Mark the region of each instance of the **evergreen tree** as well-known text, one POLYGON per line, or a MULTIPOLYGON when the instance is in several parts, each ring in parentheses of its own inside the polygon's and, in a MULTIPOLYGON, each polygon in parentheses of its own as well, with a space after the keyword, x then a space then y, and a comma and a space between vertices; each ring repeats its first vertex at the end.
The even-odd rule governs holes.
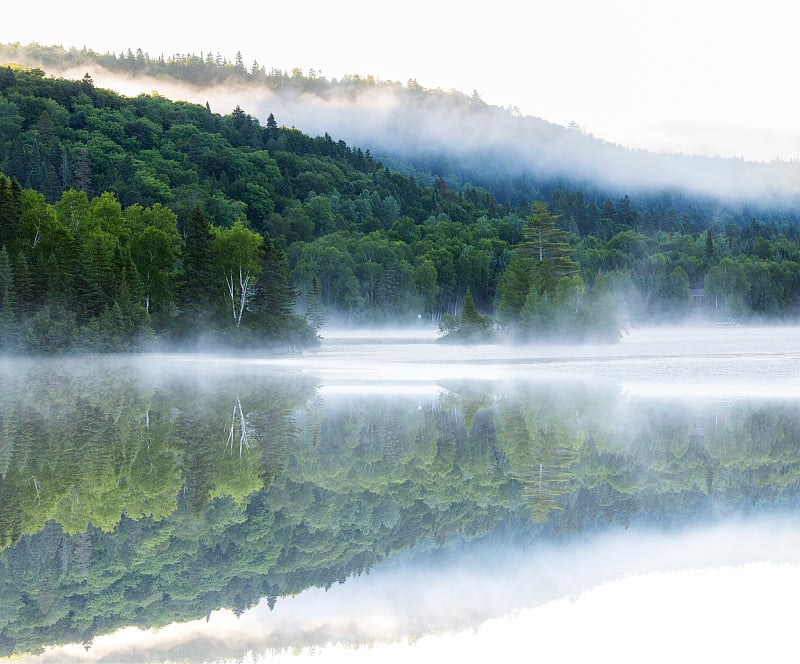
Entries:
POLYGON ((480 336, 484 335, 490 331, 493 323, 489 317, 479 313, 476 308, 472 294, 470 289, 467 289, 463 301, 460 322, 460 329, 469 336, 480 336))
POLYGON ((0 350, 14 348, 16 344, 17 320, 17 298, 14 283, 12 264, 6 247, 2 246, 0 250, 0 350))
POLYGON ((713 233, 711 227, 709 227, 706 232, 705 241, 705 258, 707 263, 710 264, 713 262, 715 252, 714 247, 713 233))
POLYGON ((265 237, 261 250, 261 274, 257 281, 251 302, 268 336, 273 336, 280 332, 281 326, 285 321, 286 317, 290 316, 297 296, 297 292, 290 280, 285 252, 269 237, 265 237))
POLYGON ((490 317, 479 313, 476 308, 471 291, 467 289, 463 301, 460 315, 454 317, 445 312, 440 322, 440 329, 444 334, 441 340, 454 341, 480 342, 488 340, 494 324, 490 317))
POLYGON ((91 196, 92 192, 92 174, 88 159, 88 156, 86 148, 81 148, 76 183, 78 190, 84 192, 87 196, 91 196))
POLYGON ((191 324, 192 320, 198 318, 202 321, 207 321, 217 299, 214 295, 216 291, 213 287, 213 265, 214 261, 213 238, 210 225, 201 209, 195 206, 190 215, 185 229, 182 262, 183 268, 178 300, 185 324, 191 324))
POLYGON ((535 263, 540 265, 546 261, 550 266, 552 273, 556 279, 572 276, 578 272, 578 266, 572 257, 572 249, 567 241, 569 233, 557 227, 556 223, 562 215, 554 215, 549 212, 546 202, 534 201, 524 229, 524 240, 523 245, 535 263))
POLYGON ((14 266, 14 282, 19 314, 26 315, 33 311, 33 286, 31 277, 29 264, 26 256, 23 252, 19 252, 15 257, 14 266))
POLYGON ((306 296, 306 317, 310 326, 317 332, 322 328, 325 318, 324 309, 321 297, 321 289, 319 281, 316 275, 313 274, 310 288, 306 296))
POLYGON ((17 181, 0 174, 0 247, 6 246, 10 252, 18 239, 19 225, 22 215, 22 190, 17 181))
POLYGON ((267 139, 277 139, 278 135, 278 126, 274 116, 271 112, 267 118, 265 135, 267 139))
POLYGON ((521 311, 525 303, 526 298, 533 282, 534 264, 531 257, 517 250, 512 256, 505 270, 498 281, 497 291, 498 295, 497 314, 500 321, 503 325, 515 325, 519 323, 521 311))

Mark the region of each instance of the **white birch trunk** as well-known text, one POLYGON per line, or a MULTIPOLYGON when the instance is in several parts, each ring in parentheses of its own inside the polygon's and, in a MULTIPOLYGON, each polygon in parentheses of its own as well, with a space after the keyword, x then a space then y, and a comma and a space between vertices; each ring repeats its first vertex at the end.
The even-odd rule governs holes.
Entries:
POLYGON ((239 329, 241 321, 247 302, 247 297, 249 284, 252 277, 248 274, 243 274, 241 266, 239 268, 239 275, 238 294, 233 275, 225 275, 225 278, 232 309, 232 317, 239 329), (237 298, 238 300, 238 311, 237 308, 237 298))

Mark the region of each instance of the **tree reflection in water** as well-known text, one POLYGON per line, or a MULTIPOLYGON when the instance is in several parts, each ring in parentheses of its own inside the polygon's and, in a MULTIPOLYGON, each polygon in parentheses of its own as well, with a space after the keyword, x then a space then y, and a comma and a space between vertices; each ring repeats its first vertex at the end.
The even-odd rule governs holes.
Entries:
POLYGON ((0 653, 35 652, 50 644, 84 642, 123 626, 153 627, 200 618, 224 606, 239 615, 265 597, 270 609, 279 599, 313 587, 326 588, 372 569, 380 561, 400 552, 447 552, 491 534, 494 540, 538 546, 576 534, 636 525, 669 529, 695 521, 795 506, 800 475, 800 413, 794 401, 632 399, 611 383, 454 383, 441 386, 437 396, 341 394, 323 397, 312 377, 239 367, 212 370, 164 360, 157 369, 131 358, 106 358, 97 364, 22 360, 2 364, 4 390, 0 395, 0 574, 0 653))

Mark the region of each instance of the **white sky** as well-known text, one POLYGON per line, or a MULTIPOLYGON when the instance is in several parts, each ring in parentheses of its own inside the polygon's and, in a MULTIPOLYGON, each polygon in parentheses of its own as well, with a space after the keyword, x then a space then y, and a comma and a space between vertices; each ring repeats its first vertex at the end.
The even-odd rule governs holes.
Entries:
POLYGON ((0 29, 0 42, 55 44, 118 52, 139 47, 151 55, 213 51, 231 59, 239 49, 248 65, 255 59, 268 68, 316 70, 329 78, 355 73, 404 82, 413 77, 425 87, 453 88, 469 94, 476 88, 487 103, 518 107, 522 112, 565 125, 572 120, 595 136, 634 147, 766 160, 800 158, 800 91, 794 78, 797 23, 791 3, 780 0, 754 2, 686 0, 643 2, 636 0, 566 0, 522 3, 515 0, 377 3, 358 0, 295 0, 289 3, 239 1, 216 6, 147 0, 114 5, 94 0, 66 3, 47 0, 32 13, 28 3, 7 3, 0 29))
POLYGON ((532 549, 485 551, 471 555, 468 546, 454 559, 427 565, 390 564, 325 591, 314 587, 292 597, 279 598, 273 612, 263 602, 236 619, 229 610, 214 611, 210 617, 153 630, 128 629, 96 638, 89 652, 79 645, 51 649, 45 656, 21 660, 41 664, 68 661, 87 664, 103 661, 178 661, 201 651, 211 660, 245 664, 315 662, 416 662, 420 664, 522 661, 658 663, 691 662, 783 662, 796 648, 796 589, 800 583, 800 528, 796 517, 740 521, 660 534, 634 528, 552 546, 542 542, 532 549), (267 651, 279 645, 288 649, 279 654, 267 651))

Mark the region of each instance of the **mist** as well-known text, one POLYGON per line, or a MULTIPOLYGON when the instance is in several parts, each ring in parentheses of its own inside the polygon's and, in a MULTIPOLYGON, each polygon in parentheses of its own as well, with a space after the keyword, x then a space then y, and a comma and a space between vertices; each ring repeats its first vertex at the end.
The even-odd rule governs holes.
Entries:
POLYGON ((735 519, 717 525, 666 533, 635 529, 554 544, 496 549, 489 538, 476 544, 384 564, 368 574, 327 590, 313 589, 283 600, 271 612, 264 601, 237 619, 227 610, 213 612, 208 618, 153 631, 127 630, 97 638, 88 653, 80 645, 52 649, 42 656, 20 661, 162 661, 189 656, 196 661, 284 661, 318 657, 391 661, 412 657, 428 661, 459 653, 469 662, 485 656, 514 656, 534 648, 538 656, 562 661, 613 652, 617 661, 640 661, 646 648, 648 661, 672 661, 676 655, 695 659, 705 647, 713 660, 725 654, 740 662, 745 656, 790 653, 792 590, 800 580, 800 522, 768 519, 735 519))
POLYGON ((571 344, 559 343, 491 343, 464 345, 436 343, 437 333, 434 328, 322 329, 323 347, 296 357, 266 358, 253 361, 267 365, 296 368, 319 377, 325 386, 372 386, 403 385, 404 389, 455 380, 468 380, 486 383, 517 381, 546 383, 555 380, 599 381, 623 386, 626 391, 664 397, 685 395, 754 396, 800 396, 800 382, 794 345, 798 328, 790 326, 767 326, 735 327, 688 324, 628 329, 624 332, 619 342, 571 344))
MULTIPOLYGON (((689 326, 631 329, 617 345, 441 346, 430 329, 381 331, 322 329, 322 347, 290 357, 173 354, 0 361, 0 373, 11 389, 0 393, 0 413, 24 414, 24 424, 10 447, 2 481, 18 481, 25 506, 44 503, 57 487, 44 440, 72 449, 100 421, 113 433, 111 413, 135 435, 110 439, 109 455, 125 450, 143 462, 161 446, 164 459, 178 460, 205 445, 209 483, 231 490, 251 481, 256 497, 235 511, 233 498, 211 504, 209 537, 216 537, 217 520, 230 509, 231 524, 204 562, 229 564, 236 582, 247 580, 248 568, 233 558, 239 541, 282 542, 287 556, 316 532, 330 532, 317 553, 349 547, 370 513, 370 534, 354 554, 375 555, 363 566, 339 564, 323 579, 274 594, 238 616, 226 609, 210 610, 206 617, 151 630, 131 628, 95 637, 91 644, 53 647, 20 661, 268 661, 295 658, 407 660, 518 658, 520 651, 571 662, 612 653, 618 661, 778 657, 791 650, 793 591, 800 579, 800 521, 797 515, 796 399, 800 398, 797 328, 689 326), (232 404, 249 424, 253 452, 225 454, 232 404), (263 489, 258 459, 273 460, 286 454, 263 489), (258 530, 276 520, 293 513, 297 530, 258 530), (268 440, 275 430, 286 431, 287 439, 268 440), (24 452, 25 472, 18 472, 18 451, 24 452), (185 443, 172 454, 171 440, 185 443)), ((34 552, 71 551, 53 523, 11 551, 28 566, 34 552)), ((169 533, 194 528, 201 516, 184 510, 178 522, 148 544, 172 542, 169 533)), ((120 508, 120 522, 106 534, 136 543, 135 520, 120 508)), ((177 492, 188 490, 178 474, 163 472, 170 511, 177 492)), ((50 557, 54 583, 71 566, 78 575, 81 562, 50 557)), ((295 569, 276 571, 277 579, 314 569, 313 554, 295 569)), ((115 551, 94 529, 95 552, 115 551)), ((36 579, 24 595, 48 600, 36 579)), ((178 594, 165 581, 164 614, 178 594)), ((264 548, 257 547, 257 574, 264 574, 264 548)), ((158 513, 153 528, 171 515, 158 513)), ((97 568, 89 579, 106 578, 97 568)))
MULTIPOLYGON (((460 177, 468 180, 473 170, 492 171, 500 180, 526 174, 542 181, 566 179, 576 185, 605 188, 618 193, 680 193, 717 200, 721 204, 737 206, 741 204, 788 205, 797 202, 800 185, 800 163, 793 161, 775 161, 768 163, 700 155, 669 153, 626 148, 586 133, 578 126, 564 127, 536 117, 523 116, 513 109, 492 106, 456 91, 421 91, 392 81, 369 85, 322 85, 316 94, 292 90, 275 90, 255 86, 198 88, 172 80, 141 77, 125 77, 92 65, 88 67, 95 84, 132 96, 157 92, 171 99, 211 105, 212 111, 228 115, 237 105, 264 123, 271 112, 280 125, 295 127, 312 136, 328 134, 335 140, 343 140, 350 146, 372 151, 373 156, 401 164, 417 157, 442 157, 460 160, 460 177)), ((69 78, 81 78, 86 72, 86 66, 56 73, 69 78)))

